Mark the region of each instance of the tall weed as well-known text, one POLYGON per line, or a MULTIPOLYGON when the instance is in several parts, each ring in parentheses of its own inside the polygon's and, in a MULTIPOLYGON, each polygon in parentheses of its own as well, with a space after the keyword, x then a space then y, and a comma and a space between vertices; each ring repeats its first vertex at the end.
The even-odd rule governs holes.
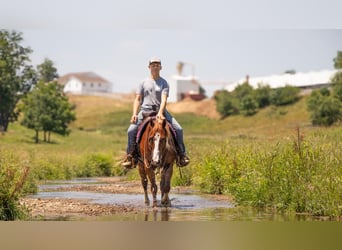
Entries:
POLYGON ((195 179, 195 184, 203 191, 209 193, 228 193, 233 195, 237 204, 265 208, 271 208, 284 211, 294 211, 298 213, 308 213, 314 215, 342 216, 342 147, 336 147, 337 143, 342 139, 340 135, 335 134, 335 143, 331 143, 331 138, 326 141, 323 136, 304 139, 300 134, 298 129, 298 134, 292 142, 284 141, 275 144, 263 145, 256 143, 251 143, 247 145, 231 145, 227 143, 207 155, 198 169, 198 175, 195 179))
POLYGON ((7 151, 1 150, 0 153, 0 220, 10 220, 25 219, 28 214, 26 208, 21 205, 19 200, 22 195, 26 193, 36 191, 36 185, 32 181, 30 174, 30 164, 29 157, 21 155, 15 155, 7 151))

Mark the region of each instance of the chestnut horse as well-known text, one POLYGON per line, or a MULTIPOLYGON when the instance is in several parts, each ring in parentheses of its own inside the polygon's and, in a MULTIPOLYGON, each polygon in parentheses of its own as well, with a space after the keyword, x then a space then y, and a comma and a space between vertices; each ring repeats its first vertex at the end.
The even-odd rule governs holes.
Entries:
POLYGON ((171 206, 171 202, 169 198, 169 193, 171 186, 171 180, 173 172, 173 165, 177 157, 175 142, 168 123, 165 119, 161 120, 151 117, 149 119, 138 146, 142 160, 138 162, 138 167, 142 185, 144 190, 145 202, 146 206, 150 203, 147 191, 148 179, 151 184, 151 190, 153 198, 153 207, 157 207, 157 197, 156 172, 159 171, 161 172, 160 188, 161 192, 161 206, 171 206))

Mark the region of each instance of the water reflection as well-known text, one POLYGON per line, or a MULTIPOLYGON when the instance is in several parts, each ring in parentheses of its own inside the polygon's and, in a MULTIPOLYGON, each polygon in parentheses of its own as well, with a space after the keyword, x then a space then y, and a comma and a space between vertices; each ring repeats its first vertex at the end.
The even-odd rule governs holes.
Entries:
POLYGON ((171 211, 172 210, 170 210, 166 208, 164 210, 164 208, 160 210, 153 208, 152 211, 148 210, 145 211, 145 215, 144 220, 147 221, 169 221, 170 216, 169 215, 171 211))

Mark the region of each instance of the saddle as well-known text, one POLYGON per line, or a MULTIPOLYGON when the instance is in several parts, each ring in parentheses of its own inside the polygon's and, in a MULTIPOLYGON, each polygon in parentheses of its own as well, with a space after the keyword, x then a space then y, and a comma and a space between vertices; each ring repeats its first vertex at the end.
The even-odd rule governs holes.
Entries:
MULTIPOLYGON (((142 111, 143 118, 143 122, 139 125, 137 134, 136 139, 136 143, 138 146, 140 142, 143 134, 146 129, 147 125, 151 120, 155 120, 156 118, 157 112, 155 111, 144 111, 143 113, 142 111)), ((176 146, 178 143, 176 137, 176 132, 172 125, 167 120, 167 125, 168 125, 174 140, 176 142, 176 146)))

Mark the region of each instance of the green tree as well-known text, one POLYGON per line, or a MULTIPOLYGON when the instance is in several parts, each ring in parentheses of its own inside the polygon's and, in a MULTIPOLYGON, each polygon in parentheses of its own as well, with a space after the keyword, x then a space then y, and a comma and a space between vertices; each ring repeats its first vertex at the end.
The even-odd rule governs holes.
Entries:
POLYGON ((58 75, 57 70, 54 66, 53 61, 47 58, 45 58, 44 62, 41 64, 37 66, 38 78, 41 81, 46 82, 44 83, 50 82, 58 78, 58 75))
POLYGON ((22 33, 1 29, 0 32, 0 131, 7 131, 8 124, 18 119, 19 112, 16 108, 16 106, 19 101, 32 87, 36 81, 36 73, 31 65, 28 64, 30 60, 29 55, 32 51, 30 48, 21 46, 23 40, 22 33))
POLYGON ((329 126, 342 119, 342 105, 340 101, 334 97, 330 95, 329 90, 325 88, 326 89, 314 90, 308 98, 307 105, 308 109, 311 113, 311 121, 313 125, 329 126))
POLYGON ((294 103, 299 100, 299 95, 300 89, 296 87, 287 85, 287 86, 279 88, 272 90, 271 96, 270 101, 271 99, 271 104, 278 106, 282 105, 286 105, 294 103))
POLYGON ((333 94, 338 100, 342 102, 342 70, 341 72, 342 66, 342 51, 338 51, 336 56, 333 61, 334 61, 334 67, 339 70, 334 76, 332 80, 333 86, 333 94))
POLYGON ((242 112, 245 116, 249 116, 254 115, 257 111, 257 107, 258 105, 253 95, 245 95, 240 102, 240 107, 241 105, 242 112))
POLYGON ((55 82, 45 83, 41 81, 36 86, 31 93, 28 94, 26 98, 24 98, 21 108, 24 114, 21 124, 29 128, 35 130, 35 142, 39 143, 39 131, 44 131, 44 141, 50 142, 51 131, 63 135, 68 135, 69 133, 68 124, 75 120, 74 106, 70 104, 67 97, 63 92, 62 86, 55 82))
POLYGON ((236 97, 240 100, 242 100, 242 98, 253 93, 253 87, 247 82, 242 83, 244 84, 239 85, 234 89, 233 94, 236 97))
POLYGON ((257 103, 259 108, 263 108, 269 105, 270 105, 271 89, 269 85, 265 85, 259 84, 258 88, 254 90, 254 93, 255 99, 257 103))
POLYGON ((214 97, 216 101, 216 110, 220 113, 222 118, 224 118, 228 116, 233 114, 237 114, 239 112, 238 105, 237 106, 238 101, 231 93, 225 90, 221 91, 219 91, 214 97))
POLYGON ((338 51, 337 54, 337 55, 333 60, 334 64, 334 68, 337 69, 342 69, 342 51, 338 51))
MULTIPOLYGON (((337 122, 342 120, 342 72, 338 71, 332 79, 333 86, 331 91, 327 88, 322 89, 313 91, 310 96, 307 103, 308 109, 311 113, 311 120, 312 124, 316 125, 329 126, 337 122)), ((336 56, 333 60, 335 69, 342 69, 342 51, 338 51, 336 56)))

